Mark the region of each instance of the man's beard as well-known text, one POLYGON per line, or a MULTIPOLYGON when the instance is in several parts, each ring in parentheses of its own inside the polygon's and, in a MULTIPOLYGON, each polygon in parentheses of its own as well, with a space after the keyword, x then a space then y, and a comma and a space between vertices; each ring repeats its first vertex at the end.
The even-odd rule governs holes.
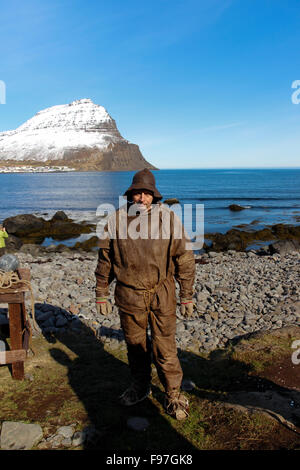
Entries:
POLYGON ((134 215, 136 213, 144 214, 151 209, 151 204, 147 206, 142 203, 138 202, 135 203, 133 203, 129 210, 130 215, 134 215))
POLYGON ((151 205, 146 205, 142 203, 138 203, 138 206, 141 211, 141 212, 145 212, 150 209, 151 205))

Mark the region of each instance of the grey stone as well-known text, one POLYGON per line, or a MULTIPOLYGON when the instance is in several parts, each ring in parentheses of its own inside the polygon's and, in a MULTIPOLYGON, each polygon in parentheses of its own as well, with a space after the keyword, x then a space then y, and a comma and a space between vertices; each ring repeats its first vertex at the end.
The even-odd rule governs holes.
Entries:
POLYGON ((20 265, 19 260, 15 255, 11 254, 4 254, 4 255, 0 257, 0 270, 7 272, 10 271, 15 271, 19 266, 20 265))
POLYGON ((77 301, 80 305, 81 304, 87 303, 91 301, 91 298, 83 295, 82 295, 78 297, 77 301))
POLYGON ((57 434, 59 434, 61 435, 65 438, 71 438, 73 436, 74 432, 74 424, 73 426, 69 425, 71 426, 63 426, 57 429, 57 434))
POLYGON ((61 441, 61 445, 65 447, 69 447, 72 446, 72 439, 70 438, 65 438, 61 441))
POLYGON ((235 328, 238 324, 240 324, 243 318, 234 318, 232 319, 228 319, 225 321, 227 325, 229 325, 235 328))
POLYGON ((204 317, 206 322, 210 323, 212 320, 212 319, 211 315, 207 314, 205 314, 204 317))
POLYGON ((48 282, 45 280, 44 280, 40 282, 39 286, 40 290, 48 290, 49 288, 50 282, 48 282))
POLYGON ((46 251, 49 252, 55 252, 57 248, 57 246, 53 244, 49 245, 46 247, 45 248, 46 251))
POLYGON ((64 439, 64 438, 62 435, 58 434, 54 435, 53 435, 46 439, 47 444, 50 445, 51 448, 57 448, 61 446, 64 439))
POLYGON ((86 442, 91 442, 95 441, 100 434, 99 433, 95 427, 95 426, 91 425, 86 427, 81 431, 77 431, 73 436, 72 442, 72 446, 75 447, 83 444, 86 442))
POLYGON ((19 422, 4 421, 2 425, 0 442, 0 446, 2 450, 28 450, 33 448, 43 437, 43 432, 41 427, 37 424, 30 424, 19 422))
POLYGON ((69 298, 67 298, 63 300, 62 306, 67 309, 71 306, 71 299, 69 298))
POLYGON ((180 333, 185 331, 185 326, 183 322, 179 322, 181 323, 178 323, 176 327, 177 333, 180 333))

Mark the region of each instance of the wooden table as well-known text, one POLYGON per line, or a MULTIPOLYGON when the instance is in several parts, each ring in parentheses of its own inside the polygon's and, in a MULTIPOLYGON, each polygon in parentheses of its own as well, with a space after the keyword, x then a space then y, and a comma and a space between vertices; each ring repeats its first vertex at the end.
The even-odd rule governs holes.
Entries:
MULTIPOLYGON (((26 313, 25 304, 25 292, 30 291, 29 287, 21 283, 17 283, 7 289, 0 288, 0 303, 8 303, 9 323, 10 349, 9 351, 0 352, 0 364, 12 364, 12 378, 20 380, 24 379, 24 362, 26 358, 26 349, 24 349, 25 331, 25 325, 27 328, 27 333, 30 328, 26 313)), ((30 280, 30 270, 26 268, 19 268, 17 271, 20 279, 30 280)))

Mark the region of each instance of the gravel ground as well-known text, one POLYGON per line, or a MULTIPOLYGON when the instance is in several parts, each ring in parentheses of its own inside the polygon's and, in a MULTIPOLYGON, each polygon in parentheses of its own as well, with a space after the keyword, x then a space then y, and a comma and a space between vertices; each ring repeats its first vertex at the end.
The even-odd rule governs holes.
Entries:
MULTIPOLYGON (((197 258, 194 300, 195 306, 193 317, 186 319, 181 316, 179 306, 177 308, 177 347, 197 351, 210 351, 218 347, 223 347, 232 338, 260 330, 269 330, 291 325, 300 325, 300 253, 296 252, 284 256, 277 254, 270 256, 259 256, 254 252, 243 253, 232 251, 224 253, 209 253, 197 258)), ((34 255, 18 252, 21 267, 29 267, 31 271, 31 282, 35 299, 35 313, 36 321, 43 333, 49 334, 70 329, 75 332, 80 332, 83 323, 92 328, 102 342, 113 348, 125 347, 123 336, 120 326, 118 311, 113 299, 114 283, 109 287, 113 311, 109 318, 97 315, 94 303, 95 295, 95 280, 94 273, 97 261, 97 253, 73 252, 54 253, 34 255)), ((0 308, 0 324, 7 321, 6 308, 0 308)), ((26 304, 30 312, 30 296, 26 293, 26 304)))

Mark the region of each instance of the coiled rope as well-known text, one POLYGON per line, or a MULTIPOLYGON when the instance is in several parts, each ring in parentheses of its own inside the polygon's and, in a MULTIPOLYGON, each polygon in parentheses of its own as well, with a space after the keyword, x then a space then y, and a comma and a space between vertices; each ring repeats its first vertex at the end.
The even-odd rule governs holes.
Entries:
POLYGON ((35 319, 35 313, 34 296, 32 287, 30 281, 24 279, 20 279, 18 273, 14 271, 10 271, 6 272, 0 269, 0 289, 6 289, 13 288, 15 284, 19 284, 20 283, 27 286, 29 288, 31 300, 31 310, 34 329, 35 328, 38 332, 38 328, 35 319))

